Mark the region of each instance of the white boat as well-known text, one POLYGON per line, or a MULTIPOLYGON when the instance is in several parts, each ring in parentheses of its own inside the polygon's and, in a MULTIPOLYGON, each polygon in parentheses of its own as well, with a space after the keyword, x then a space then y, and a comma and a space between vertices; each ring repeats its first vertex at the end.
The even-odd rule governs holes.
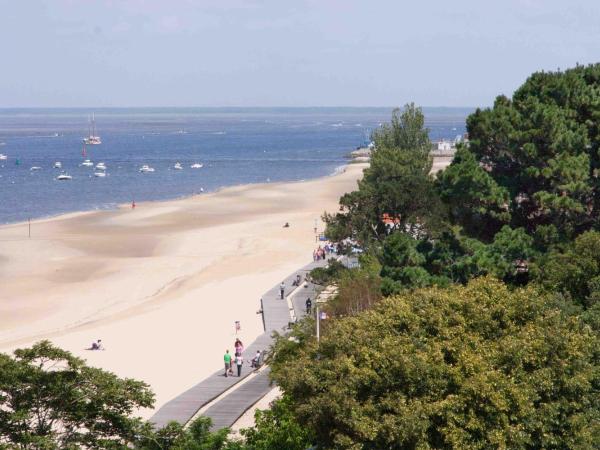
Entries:
POLYGON ((83 142, 88 145, 97 145, 101 144, 101 140, 100 137, 96 136, 90 136, 83 139, 83 142))
POLYGON ((144 165, 138 170, 142 173, 150 173, 155 171, 155 169, 147 165, 144 165))
POLYGON ((97 164, 95 168, 101 170, 106 170, 106 166, 104 162, 101 162, 97 164))
POLYGON ((56 180, 63 181, 67 180, 71 180, 72 178, 73 177, 67 174, 63 173, 56 177, 56 180))
POLYGON ((92 161, 88 159, 85 159, 81 164, 81 166, 89 167, 93 167, 93 165, 94 165, 92 161))
POLYGON ((83 139, 83 143, 89 145, 98 145, 102 143, 100 137, 96 135, 95 120, 94 114, 92 114, 92 115, 89 128, 89 136, 83 139))
POLYGON ((8 159, 7 155, 1 154, 0 155, 0 160, 6 160, 8 159))
POLYGON ((94 172, 94 176, 97 177, 106 177, 106 172, 99 170, 101 171, 98 171, 94 172))
POLYGON ((181 170, 183 169, 182 165, 178 162, 176 163, 175 164, 173 168, 176 170, 181 170))
POLYGON ((62 167, 62 166, 61 162, 57 162, 59 161, 55 162, 53 167, 57 169, 61 169, 62 167))
POLYGON ((195 163, 190 166, 190 168, 194 169, 198 169, 203 167, 203 164, 195 163))
POLYGON ((34 166, 30 168, 30 171, 36 171, 41 170, 41 167, 37 166, 34 166))

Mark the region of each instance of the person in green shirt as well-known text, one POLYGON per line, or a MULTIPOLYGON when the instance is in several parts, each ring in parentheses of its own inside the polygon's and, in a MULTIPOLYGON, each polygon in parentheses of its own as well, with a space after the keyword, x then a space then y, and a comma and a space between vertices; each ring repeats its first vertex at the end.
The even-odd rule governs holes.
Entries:
POLYGON ((224 356, 225 372, 225 377, 228 377, 228 372, 231 371, 231 361, 232 359, 230 353, 229 355, 229 350, 226 350, 226 352, 224 356))

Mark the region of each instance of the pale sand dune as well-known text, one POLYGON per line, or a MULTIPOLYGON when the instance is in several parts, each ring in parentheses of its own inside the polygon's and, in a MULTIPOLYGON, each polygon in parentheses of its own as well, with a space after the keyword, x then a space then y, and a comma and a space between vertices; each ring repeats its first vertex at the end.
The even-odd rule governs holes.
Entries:
POLYGON ((232 187, 216 193, 176 201, 138 204, 135 210, 125 206, 117 211, 74 214, 33 222, 31 239, 27 239, 27 223, 0 227, 0 351, 7 352, 45 338, 86 359, 91 364, 150 383, 157 397, 157 407, 221 367, 222 354, 226 348, 231 349, 234 338, 234 320, 242 321, 241 339, 249 343, 263 331, 261 317, 258 313, 260 295, 311 259, 315 244, 314 221, 326 210, 335 212, 340 195, 354 189, 365 165, 350 165, 343 174, 306 182, 232 187), (83 349, 100 337, 108 350, 92 353, 83 349), (281 227, 287 221, 291 228, 281 227))

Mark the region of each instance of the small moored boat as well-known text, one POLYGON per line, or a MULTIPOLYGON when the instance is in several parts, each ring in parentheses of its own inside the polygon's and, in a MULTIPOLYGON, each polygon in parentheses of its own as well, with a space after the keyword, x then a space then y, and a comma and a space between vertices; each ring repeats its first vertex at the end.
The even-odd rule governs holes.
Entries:
POLYGON ((138 170, 142 173, 150 173, 155 171, 155 169, 147 165, 144 165, 138 170))
POLYGON ((173 168, 176 170, 181 170, 183 169, 182 165, 178 162, 176 163, 175 164, 173 168))
POLYGON ((62 173, 56 177, 57 180, 62 181, 71 180, 72 178, 73 177, 65 173, 62 173))
POLYGON ((190 168, 194 169, 198 169, 203 167, 203 164, 197 163, 190 165, 190 168))
POLYGON ((62 163, 57 161, 58 162, 55 162, 53 167, 57 169, 61 169, 62 167, 62 163))

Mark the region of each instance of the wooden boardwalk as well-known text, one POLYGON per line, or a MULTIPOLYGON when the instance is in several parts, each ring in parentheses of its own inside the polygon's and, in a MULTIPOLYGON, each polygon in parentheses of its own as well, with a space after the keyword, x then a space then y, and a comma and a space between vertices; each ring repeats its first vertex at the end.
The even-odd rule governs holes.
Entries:
MULTIPOLYGON (((234 376, 224 377, 224 368, 219 370, 194 386, 163 405, 149 420, 158 428, 165 426, 168 422, 175 421, 185 425, 203 407, 208 404, 249 375, 254 372, 247 360, 253 357, 257 350, 263 351, 269 349, 272 343, 272 335, 274 331, 281 332, 287 330, 291 320, 290 309, 287 301, 280 298, 279 283, 263 295, 261 302, 265 332, 243 350, 245 363, 243 367, 241 377, 234 376)), ((213 429, 230 426, 249 408, 267 393, 269 389, 269 370, 264 370, 252 379, 208 407, 204 414, 213 420, 213 429)), ((288 276, 284 281, 286 287, 285 294, 286 298, 293 290, 292 283, 300 273, 304 279, 305 274, 314 268, 325 266, 326 262, 322 260, 307 265, 301 269, 288 276)), ((300 287, 298 291, 306 288, 300 287)))
POLYGON ((272 389, 271 382, 269 376, 271 371, 267 368, 256 375, 256 376, 233 391, 208 408, 202 415, 212 418, 212 429, 217 430, 225 427, 229 427, 251 407, 272 389))
POLYGON ((306 316, 306 302, 307 298, 310 298, 312 302, 312 310, 311 312, 314 317, 314 310, 316 303, 316 298, 318 294, 316 285, 310 282, 305 284, 302 288, 298 289, 291 298, 293 306, 297 320, 299 320, 306 316))

